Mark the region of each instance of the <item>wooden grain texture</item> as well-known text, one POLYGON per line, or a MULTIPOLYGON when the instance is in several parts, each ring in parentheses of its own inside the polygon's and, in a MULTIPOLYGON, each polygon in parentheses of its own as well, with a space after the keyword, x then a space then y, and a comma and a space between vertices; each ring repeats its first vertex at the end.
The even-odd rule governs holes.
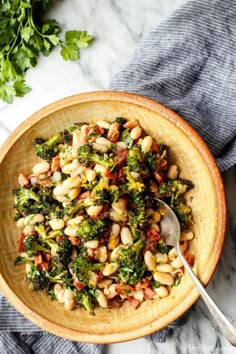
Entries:
POLYGON ((162 105, 140 96, 119 92, 110 92, 106 91, 81 94, 63 99, 44 108, 30 117, 17 128, 1 148, 0 160, 0 286, 2 291, 9 300, 23 315, 42 328, 57 335, 76 341, 96 343, 109 343, 129 340, 147 335, 166 326, 187 310, 198 298, 198 293, 188 276, 184 276, 179 286, 172 288, 170 296, 159 301, 146 301, 136 311, 126 304, 120 309, 107 310, 101 309, 96 310, 96 316, 91 316, 81 308, 68 313, 57 301, 52 302, 44 293, 29 291, 26 285, 24 266, 14 266, 13 262, 17 254, 17 239, 20 234, 13 221, 13 199, 11 191, 17 184, 17 176, 19 172, 30 173, 32 165, 38 160, 32 148, 32 142, 35 137, 48 137, 58 131, 76 122, 82 121, 95 122, 99 119, 112 120, 118 116, 123 116, 129 119, 136 118, 148 134, 154 136, 158 141, 170 146, 172 159, 181 167, 181 176, 192 180, 195 185, 194 190, 188 192, 187 199, 193 210, 195 223, 193 228, 196 236, 191 245, 191 249, 195 256, 195 270, 203 283, 208 283, 214 271, 221 253, 224 240, 226 218, 225 199, 223 186, 220 174, 213 158, 207 147, 195 131, 182 119, 176 114, 162 105))

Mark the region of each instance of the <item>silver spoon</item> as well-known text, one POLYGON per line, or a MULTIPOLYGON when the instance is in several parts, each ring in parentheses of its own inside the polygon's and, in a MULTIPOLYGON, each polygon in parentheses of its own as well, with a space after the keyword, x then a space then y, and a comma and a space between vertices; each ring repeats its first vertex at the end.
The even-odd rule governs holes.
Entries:
POLYGON ((182 254, 180 247, 180 226, 177 218, 175 214, 169 206, 161 200, 157 199, 159 206, 159 210, 163 211, 164 218, 163 216, 160 223, 161 229, 161 235, 165 240, 166 244, 173 246, 176 250, 188 274, 201 295, 205 303, 224 336, 226 337, 233 346, 236 346, 236 329, 228 320, 216 305, 208 294, 203 286, 192 270, 188 263, 182 254))

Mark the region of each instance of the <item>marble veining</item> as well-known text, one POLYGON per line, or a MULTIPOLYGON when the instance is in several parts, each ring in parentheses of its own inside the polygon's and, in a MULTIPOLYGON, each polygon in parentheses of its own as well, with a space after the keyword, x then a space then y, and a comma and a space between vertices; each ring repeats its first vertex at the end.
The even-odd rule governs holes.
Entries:
MULTIPOLYGON (((0 143, 2 144, 12 131, 31 114, 42 107, 60 98, 81 92, 107 89, 112 78, 126 62, 141 38, 187 0, 135 0, 131 1, 123 0, 64 0, 56 2, 49 15, 56 18, 62 24, 62 31, 69 29, 86 29, 96 37, 92 47, 82 52, 80 62, 64 62, 59 55, 59 50, 55 50, 48 58, 40 57, 38 66, 27 72, 26 79, 32 90, 28 95, 20 99, 16 99, 12 105, 0 104, 0 143)), ((230 346, 226 339, 221 335, 211 317, 203 301, 200 298, 190 311, 188 321, 186 325, 173 331, 167 342, 154 344, 144 339, 107 346, 106 354, 157 354, 193 354, 197 353, 230 354, 236 353, 236 349, 230 346)), ((225 314, 236 324, 235 292, 236 288, 236 223, 235 219, 236 201, 236 168, 234 167, 224 174, 228 211, 228 228, 223 252, 218 266, 212 280, 207 288, 209 293, 225 314)))

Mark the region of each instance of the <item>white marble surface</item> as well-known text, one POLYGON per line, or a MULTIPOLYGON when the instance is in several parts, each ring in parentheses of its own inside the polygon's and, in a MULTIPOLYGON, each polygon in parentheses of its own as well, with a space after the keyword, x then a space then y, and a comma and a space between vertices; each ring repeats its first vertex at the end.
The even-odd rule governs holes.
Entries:
MULTIPOLYGON (((27 73, 26 80, 33 90, 23 98, 15 100, 13 104, 7 105, 0 103, 0 140, 1 144, 16 127, 31 114, 40 108, 60 98, 81 92, 107 89, 113 76, 124 64, 141 38, 167 16, 186 1, 186 0, 89 0, 65 0, 56 2, 49 15, 56 18, 62 25, 63 31, 67 29, 86 29, 96 37, 93 46, 81 53, 81 60, 77 62, 64 62, 59 55, 59 50, 55 50, 48 58, 40 57, 38 66, 27 73)), ((199 300, 191 311, 187 324, 183 327, 176 330, 166 343, 152 345, 144 339, 124 343, 109 345, 106 350, 107 354, 144 354, 158 353, 169 354, 206 353, 227 354, 235 353, 236 351, 219 332, 203 302, 199 300)), ((233 319, 236 325, 236 303, 235 299, 236 281, 235 261, 236 257, 236 240, 235 236, 236 224, 234 217, 236 206, 235 184, 236 180, 235 168, 233 168, 224 175, 228 205, 228 230, 225 245, 221 259, 212 281, 208 287, 209 293, 226 315, 233 319)))

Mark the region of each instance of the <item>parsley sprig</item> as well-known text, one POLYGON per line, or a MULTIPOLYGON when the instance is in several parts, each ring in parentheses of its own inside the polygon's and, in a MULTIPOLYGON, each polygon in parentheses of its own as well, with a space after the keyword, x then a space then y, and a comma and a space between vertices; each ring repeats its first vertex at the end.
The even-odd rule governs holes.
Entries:
POLYGON ((59 36, 60 28, 58 23, 55 19, 42 20, 43 16, 46 12, 52 0, 1 0, 0 7, 0 99, 7 103, 11 103, 14 97, 21 97, 28 93, 31 89, 25 82, 24 76, 27 69, 36 66, 38 57, 41 52, 44 56, 48 56, 54 47, 61 46, 61 55, 64 60, 78 60, 80 50, 89 46, 94 37, 85 31, 71 30, 65 32, 65 39, 61 40, 59 36))

